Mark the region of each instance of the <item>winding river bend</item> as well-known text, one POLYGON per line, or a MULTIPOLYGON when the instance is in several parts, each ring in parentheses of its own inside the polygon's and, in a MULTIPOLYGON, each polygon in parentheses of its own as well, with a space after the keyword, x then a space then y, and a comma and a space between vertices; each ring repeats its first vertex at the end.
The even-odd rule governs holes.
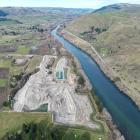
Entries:
POLYGON ((126 140, 140 140, 140 112, 138 109, 129 98, 122 93, 120 91, 104 74, 94 60, 89 56, 88 55, 77 48, 68 41, 66 40, 62 37, 58 35, 57 34, 57 28, 52 31, 52 35, 60 42, 64 44, 64 47, 78 59, 85 73, 86 74, 95 90, 96 94, 102 102, 105 108, 107 108, 107 109, 111 115, 114 122, 117 126, 123 135, 125 136, 126 140))

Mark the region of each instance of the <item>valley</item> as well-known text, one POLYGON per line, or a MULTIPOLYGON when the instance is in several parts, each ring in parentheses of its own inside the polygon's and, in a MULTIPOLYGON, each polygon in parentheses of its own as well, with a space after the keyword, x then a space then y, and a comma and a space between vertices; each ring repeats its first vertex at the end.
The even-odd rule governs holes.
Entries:
POLYGON ((36 126, 33 138, 36 137, 41 137, 41 133, 44 135, 45 139, 51 138, 55 133, 60 133, 60 139, 67 139, 70 135, 75 139, 80 139, 85 136, 88 139, 95 139, 107 140, 110 132, 104 120, 93 117, 100 115, 98 108, 89 95, 91 91, 91 85, 81 68, 77 59, 73 56, 64 48, 62 43, 58 42, 50 32, 60 23, 66 23, 76 18, 83 13, 87 13, 92 9, 68 9, 46 8, 0 8, 3 11, 0 23, 0 80, 1 95, 0 97, 0 124, 2 124, 0 136, 0 139, 13 140, 18 138, 21 139, 24 137, 28 138, 33 132, 29 130, 36 126), (45 135, 45 132, 48 129, 52 130, 49 135, 45 135), (7 128, 3 125, 7 120, 7 128), (16 120, 17 116, 21 117, 19 121, 16 120), (37 133, 41 128, 44 132, 37 133), (28 127, 29 132, 25 132, 28 127), (62 13, 66 10, 65 14, 62 13), (58 128, 57 132, 54 131, 58 128))
MULTIPOLYGON (((65 34, 66 38, 70 39, 75 43, 82 49, 86 51, 96 59, 96 56, 94 56, 91 45, 97 51, 104 61, 106 66, 102 66, 102 64, 100 64, 104 71, 116 84, 120 89, 130 97, 131 97, 134 102, 140 107, 140 88, 139 90, 140 80, 139 72, 140 68, 140 51, 139 44, 140 44, 139 40, 140 36, 139 31, 140 18, 139 11, 139 5, 134 5, 130 6, 129 4, 119 5, 114 5, 105 7, 98 10, 88 15, 80 17, 73 22, 69 25, 67 27, 62 34, 65 34), (81 38, 81 40, 74 37, 75 35, 81 38), (84 43, 84 39, 91 44, 84 43), (113 7, 118 7, 117 10, 113 7)), ((98 60, 97 61, 99 64, 98 60)))
POLYGON ((82 8, 68 8, 46 7, 0 7, 0 127, 0 140, 126 140, 138 140, 140 137, 140 125, 139 121, 140 117, 140 77, 139 73, 140 67, 140 12, 140 6, 135 4, 125 4, 121 3, 102 7, 98 9, 82 8))

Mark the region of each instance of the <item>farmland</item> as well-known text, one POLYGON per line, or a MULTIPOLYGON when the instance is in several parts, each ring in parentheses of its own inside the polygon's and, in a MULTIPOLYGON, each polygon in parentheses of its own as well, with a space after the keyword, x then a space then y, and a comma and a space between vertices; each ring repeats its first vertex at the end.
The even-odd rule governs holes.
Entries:
POLYGON ((28 123, 34 122, 39 123, 41 121, 47 119, 45 120, 49 122, 47 123, 51 123, 52 119, 51 121, 51 114, 47 113, 29 113, 31 114, 25 113, 0 113, 0 120, 4 120, 1 122, 0 121, 1 126, 0 137, 1 138, 8 132, 12 132, 17 130, 21 128, 24 122, 25 124, 28 123))
POLYGON ((49 33, 50 32, 48 32, 56 22, 62 18, 62 15, 58 14, 54 14, 50 12, 47 16, 43 16, 45 14, 37 10, 27 9, 27 10, 15 8, 1 8, 1 10, 3 10, 3 14, 1 14, 0 21, 0 87, 1 91, 0 102, 0 107, 2 107, 3 102, 8 100, 8 97, 13 89, 17 87, 20 81, 22 76, 33 72, 39 65, 42 59, 44 54, 49 53, 48 44, 52 39, 50 36, 48 39, 49 33), (15 77, 19 77, 20 78, 15 78, 15 77))

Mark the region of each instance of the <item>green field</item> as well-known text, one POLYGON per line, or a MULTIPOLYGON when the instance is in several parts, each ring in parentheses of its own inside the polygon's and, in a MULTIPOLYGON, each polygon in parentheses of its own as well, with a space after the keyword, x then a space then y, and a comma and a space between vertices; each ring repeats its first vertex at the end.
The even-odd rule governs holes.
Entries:
POLYGON ((11 64, 11 60, 7 60, 1 59, 0 62, 0 67, 6 68, 10 68, 10 75, 14 75, 19 74, 23 71, 23 66, 14 66, 11 64))
POLYGON ((33 122, 38 123, 43 120, 45 120, 49 122, 50 124, 51 122, 51 114, 47 113, 18 113, 12 112, 14 113, 10 112, 1 112, 0 115, 0 138, 1 138, 8 132, 15 132, 22 128, 23 123, 27 124, 33 122))
MULTIPOLYGON (((38 133, 37 132, 41 130, 42 132, 42 133, 46 134, 47 131, 49 133, 46 135, 51 135, 51 133, 54 133, 64 140, 97 140, 98 138, 102 138, 102 140, 108 140, 108 139, 104 134, 103 132, 96 131, 82 127, 75 127, 65 126, 53 124, 52 125, 51 114, 47 113, 27 113, 4 112, 0 113, 0 123, 1 127, 0 128, 0 139, 5 136, 7 132, 13 134, 14 134, 17 132, 18 132, 23 129, 23 124, 30 125, 30 124, 37 125, 37 129, 34 133, 37 140, 41 140, 37 138, 42 134, 38 133), (83 139, 85 134, 90 138, 87 139, 83 139)), ((28 134, 24 134, 24 140, 28 140, 30 134, 26 133, 28 134)), ((49 139, 47 140, 51 140, 53 139, 49 139)))
POLYGON ((19 21, 11 19, 0 18, 0 25, 6 25, 17 24, 21 23, 19 21))
POLYGON ((5 87, 7 84, 7 80, 5 79, 0 79, 0 87, 5 87))
POLYGON ((19 54, 24 55, 25 54, 29 54, 30 48, 26 46, 19 46, 17 49, 16 53, 19 54))
POLYGON ((11 67, 11 62, 12 61, 8 60, 1 59, 0 62, 0 67, 8 68, 11 67))

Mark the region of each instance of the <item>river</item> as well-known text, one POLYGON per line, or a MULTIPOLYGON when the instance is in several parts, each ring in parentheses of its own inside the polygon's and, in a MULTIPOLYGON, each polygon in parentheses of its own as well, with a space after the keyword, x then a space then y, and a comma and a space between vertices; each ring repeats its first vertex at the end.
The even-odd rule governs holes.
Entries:
POLYGON ((92 58, 72 44, 68 41, 66 40, 62 37, 58 35, 57 34, 57 28, 52 31, 52 34, 55 38, 56 39, 64 45, 64 47, 78 59, 80 63, 82 68, 89 79, 91 83, 95 90, 96 94, 99 98, 103 104, 104 106, 108 111, 111 114, 113 121, 124 136, 126 140, 140 140, 140 112, 137 107, 131 100, 131 99, 126 96, 122 93, 121 92, 104 74, 100 68, 92 58))

